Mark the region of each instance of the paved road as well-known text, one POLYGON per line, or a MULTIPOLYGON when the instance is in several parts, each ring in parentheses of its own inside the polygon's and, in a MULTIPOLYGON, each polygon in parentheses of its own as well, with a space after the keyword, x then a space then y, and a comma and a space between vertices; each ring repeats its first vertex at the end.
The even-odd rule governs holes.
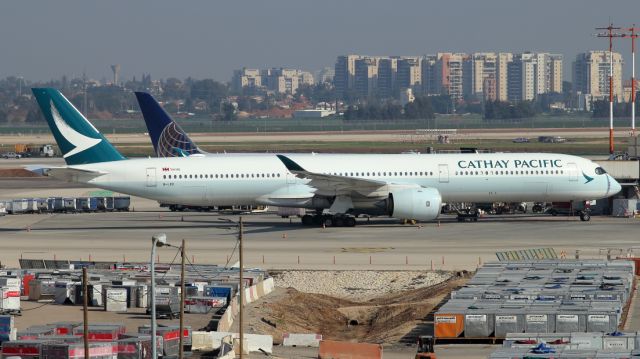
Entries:
MULTIPOLYGON (((571 255, 580 249, 583 257, 598 257, 600 248, 630 248, 637 245, 638 220, 602 217, 594 217, 588 224, 572 217, 546 217, 532 216, 486 217, 475 223, 458 223, 451 217, 444 217, 439 223, 427 223, 420 226, 404 226, 391 219, 377 219, 368 224, 363 219, 356 228, 331 228, 303 227, 295 220, 282 219, 274 215, 245 215, 245 257, 250 265, 275 268, 344 269, 354 268, 401 269, 430 269, 433 261, 433 269, 474 269, 478 264, 495 259, 495 251, 526 248, 551 247, 571 255)), ((96 260, 148 260, 149 239, 154 232, 166 232, 170 240, 177 242, 183 238, 187 240, 190 253, 197 262, 225 263, 233 251, 235 244, 235 233, 221 218, 237 219, 236 215, 219 215, 193 212, 175 213, 159 210, 141 212, 142 208, 151 209, 156 205, 150 201, 134 199, 135 213, 121 213, 17 215, 0 217, 0 261, 14 266, 21 254, 40 252, 32 257, 88 259, 89 255, 96 260)), ((171 250, 161 250, 161 258, 169 260, 175 255, 171 250)), ((70 195, 75 189, 59 189, 70 195)))

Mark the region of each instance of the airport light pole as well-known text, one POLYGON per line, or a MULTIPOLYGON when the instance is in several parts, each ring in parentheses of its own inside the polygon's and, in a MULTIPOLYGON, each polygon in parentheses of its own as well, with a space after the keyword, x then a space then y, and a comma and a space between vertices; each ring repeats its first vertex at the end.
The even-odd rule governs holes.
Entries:
POLYGON ((156 247, 161 247, 166 245, 166 233, 159 233, 152 236, 152 245, 150 261, 151 281, 150 301, 151 309, 151 333, 152 359, 157 359, 157 337, 156 339, 157 331, 156 306, 155 299, 155 263, 156 247))
POLYGON ((620 27, 614 27, 612 23, 607 27, 600 27, 595 29, 600 30, 607 30, 607 32, 597 34, 596 37, 607 37, 609 40, 609 152, 612 156, 614 152, 613 107, 613 42, 613 38, 620 37, 624 37, 624 35, 613 31, 616 30, 620 30, 620 27))
POLYGON ((239 255, 239 316, 239 340, 240 358, 243 358, 243 344, 244 334, 243 315, 244 299, 245 295, 244 290, 243 265, 243 250, 242 246, 243 232, 243 222, 242 217, 239 217, 238 228, 238 237, 239 245, 238 243, 239 255))
POLYGON ((179 328, 180 332, 179 341, 179 359, 183 359, 184 355, 184 318, 185 296, 186 298, 185 289, 185 248, 185 241, 186 240, 182 239, 182 243, 180 248, 181 254, 181 288, 180 309, 179 328))

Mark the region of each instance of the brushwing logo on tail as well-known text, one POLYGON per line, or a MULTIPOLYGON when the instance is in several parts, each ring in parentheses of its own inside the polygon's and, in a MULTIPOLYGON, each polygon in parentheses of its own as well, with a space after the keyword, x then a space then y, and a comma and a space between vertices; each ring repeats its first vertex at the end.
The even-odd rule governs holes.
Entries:
POLYGON ((100 143, 102 140, 86 136, 76 131, 64 121, 54 104, 51 100, 50 106, 53 119, 61 135, 70 143, 74 146, 74 149, 63 155, 63 159, 72 156, 88 149, 100 143))

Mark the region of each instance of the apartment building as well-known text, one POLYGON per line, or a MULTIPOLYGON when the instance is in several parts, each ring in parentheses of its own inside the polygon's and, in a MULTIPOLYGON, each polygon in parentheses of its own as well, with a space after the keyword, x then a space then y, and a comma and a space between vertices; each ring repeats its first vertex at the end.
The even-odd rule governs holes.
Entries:
POLYGON ((622 74, 623 60, 621 54, 614 52, 612 57, 613 63, 608 51, 591 51, 578 54, 573 64, 573 90, 590 96, 594 100, 608 100, 609 96, 610 82, 609 77, 611 73, 611 63, 613 66, 613 92, 615 100, 621 103, 624 99, 622 79, 622 74))

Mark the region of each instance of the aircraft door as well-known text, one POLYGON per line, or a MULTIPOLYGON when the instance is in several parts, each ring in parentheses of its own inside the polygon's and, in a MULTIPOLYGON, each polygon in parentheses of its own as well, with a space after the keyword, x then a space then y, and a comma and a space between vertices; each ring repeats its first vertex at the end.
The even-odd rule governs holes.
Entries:
POLYGON ((448 183, 449 181, 449 172, 448 165, 446 164, 440 164, 438 167, 439 178, 439 182, 442 183, 448 183))
POLYGON ((568 163, 568 168, 569 180, 570 182, 574 182, 578 180, 578 169, 576 164, 574 163, 568 163))
POLYGON ((156 187, 156 168, 146 168, 146 186, 149 187, 156 187))

